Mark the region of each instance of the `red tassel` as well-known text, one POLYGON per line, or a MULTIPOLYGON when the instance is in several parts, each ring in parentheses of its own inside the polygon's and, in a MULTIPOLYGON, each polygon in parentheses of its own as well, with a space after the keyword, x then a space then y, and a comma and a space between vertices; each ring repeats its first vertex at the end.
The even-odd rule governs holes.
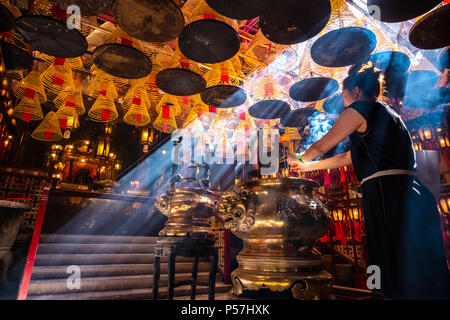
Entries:
POLYGON ((132 100, 132 104, 140 106, 141 104, 141 99, 137 97, 134 97, 132 100))
POLYGON ((33 99, 35 98, 36 91, 32 89, 28 88, 26 88, 24 94, 25 97, 33 99))
POLYGON ((180 65, 185 68, 189 68, 190 67, 190 63, 188 59, 184 56, 181 56, 180 59, 180 65))
POLYGON ((122 38, 121 40, 121 44, 132 47, 133 43, 130 39, 122 38))
POLYGON ((228 70, 225 68, 221 68, 221 81, 227 83, 229 83, 229 77, 228 70))
POLYGON ((331 177, 329 173, 328 174, 328 170, 325 170, 324 184, 325 188, 325 189, 329 189, 331 185, 331 177))
POLYGON ((65 105, 68 107, 75 107, 75 105, 73 101, 67 100, 65 105))
POLYGON ((239 116, 240 116, 240 120, 244 120, 245 122, 246 118, 246 114, 245 111, 242 111, 239 116))
POLYGON ((163 132, 167 132, 167 128, 168 126, 167 122, 164 122, 163 125, 163 132))
POLYGON ((106 90, 104 89, 102 90, 101 91, 100 89, 99 94, 105 97, 106 95, 106 90))
POLYGON ((265 83, 264 87, 265 91, 265 97, 272 96, 274 95, 273 83, 265 83))
POLYGON ((54 64, 56 66, 63 66, 65 62, 65 58, 57 57, 55 57, 53 65, 54 64))
POLYGON ((101 118, 101 120, 105 121, 109 119, 110 118, 111 110, 107 109, 102 109, 101 118))
POLYGON ((205 19, 210 19, 215 20, 216 18, 216 16, 211 14, 204 14, 203 17, 205 19))
POLYGON ((55 75, 53 77, 52 84, 54 84, 60 86, 64 85, 64 79, 55 75))
POLYGON ((171 118, 170 117, 170 106, 166 105, 163 105, 162 108, 162 118, 167 119, 171 118))
POLYGON ((26 110, 23 114, 21 118, 24 121, 28 123, 31 121, 32 116, 32 112, 28 110, 26 110))
POLYGON ((265 125, 270 125, 270 119, 265 119, 264 122, 265 125))
POLYGON ((245 129, 245 135, 247 139, 250 135, 250 131, 248 126, 246 126, 245 129))
POLYGON ((187 96, 183 96, 182 98, 182 102, 187 105, 188 103, 189 105, 189 97, 187 96))
POLYGON ((67 118, 61 118, 59 122, 60 126, 60 128, 65 129, 67 128, 67 124, 68 120, 67 118))
POLYGON ((217 109, 215 107, 209 106, 209 112, 212 113, 217 113, 217 109))
POLYGON ((44 134, 44 137, 47 139, 52 139, 53 137, 53 131, 52 133, 51 129, 47 129, 44 134))
POLYGON ((62 21, 64 21, 67 19, 67 15, 66 11, 61 8, 60 8, 57 6, 53 5, 51 8, 51 16, 62 21))
POLYGON ((139 124, 141 121, 141 115, 139 112, 136 116, 136 120, 139 124))

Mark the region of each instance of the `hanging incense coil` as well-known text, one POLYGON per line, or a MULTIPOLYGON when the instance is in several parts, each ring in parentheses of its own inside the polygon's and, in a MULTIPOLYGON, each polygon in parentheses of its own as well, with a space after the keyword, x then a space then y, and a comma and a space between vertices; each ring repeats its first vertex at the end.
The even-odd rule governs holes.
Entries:
POLYGON ((125 87, 131 82, 129 81, 131 80, 113 76, 101 70, 100 70, 94 63, 90 69, 91 74, 95 76, 96 77, 105 78, 109 78, 113 80, 115 86, 118 87, 125 87))
POLYGON ((89 96, 95 98, 99 97, 100 95, 104 95, 108 97, 113 99, 117 99, 118 95, 117 90, 113 81, 111 77, 96 76, 91 82, 85 90, 84 93, 89 96))
MULTIPOLYGON (((76 69, 78 70, 83 69, 83 64, 82 59, 81 57, 77 57, 75 58, 68 58, 63 61, 63 67, 69 69, 76 69)), ((45 61, 48 65, 51 65, 55 63, 59 58, 51 56, 45 54, 41 54, 38 57, 45 61)))
POLYGON ((267 4, 269 0, 254 0, 250 1, 246 0, 237 0, 233 1, 225 0, 206 0, 207 4, 216 11, 221 14, 232 19, 245 20, 255 18, 261 15, 263 11, 263 9, 267 4))
POLYGON ((100 94, 91 108, 88 113, 89 117, 94 121, 99 122, 108 122, 113 121, 117 119, 118 115, 114 101, 114 100, 106 95, 100 94))
POLYGON ((200 75, 204 77, 206 76, 206 75, 209 71, 209 69, 205 67, 186 57, 179 49, 180 48, 176 48, 172 56, 168 65, 168 68, 182 68, 187 69, 200 75))
POLYGON ((44 141, 57 141, 62 139, 62 135, 59 124, 58 118, 55 112, 49 112, 42 121, 36 129, 32 132, 31 137, 37 140, 44 141))
POLYGON ((217 20, 225 23, 236 29, 238 28, 238 24, 236 20, 222 15, 209 6, 205 0, 194 0, 194 2, 197 1, 190 13, 188 13, 184 10, 186 18, 186 24, 196 21, 204 19, 208 19, 217 20))
POLYGON ((196 120, 205 118, 205 120, 210 122, 211 121, 211 117, 209 111, 209 107, 201 101, 200 97, 201 96, 198 95, 194 96, 194 100, 193 105, 188 114, 185 121, 185 125, 187 125, 192 122, 196 120))
POLYGON ((78 115, 81 115, 85 113, 85 108, 83 98, 81 91, 81 89, 71 89, 73 90, 68 90, 60 92, 56 98, 53 101, 55 105, 58 109, 65 107, 74 107, 78 115))
POLYGON ((165 94, 159 103, 156 108, 156 112, 158 113, 158 116, 153 124, 155 129, 161 132, 169 133, 174 131, 178 129, 175 117, 181 113, 181 109, 175 96, 170 96, 172 95, 165 94))
POLYGON ((147 109, 151 109, 151 103, 148 97, 145 85, 143 84, 138 84, 129 89, 123 100, 121 105, 123 109, 128 110, 129 110, 131 106, 132 106, 135 99, 139 99, 141 101, 139 105, 147 109))
POLYGON ((33 70, 14 88, 13 93, 17 98, 22 99, 25 95, 26 92, 29 95, 33 95, 34 98, 33 92, 35 93, 41 104, 47 101, 47 97, 45 91, 44 86, 40 79, 40 74, 37 70, 33 70))
POLYGON ((50 92, 57 94, 63 90, 68 89, 74 88, 74 84, 72 70, 64 67, 65 62, 65 58, 55 58, 54 63, 47 68, 41 75, 40 78, 46 89, 50 92))
POLYGON ((139 40, 134 38, 121 29, 119 26, 117 26, 106 39, 103 44, 120 44, 132 47, 139 50, 139 51, 143 51, 143 49, 142 42, 139 40))
POLYGON ((242 111, 239 116, 240 116, 240 120, 238 125, 236 128, 231 140, 234 145, 238 144, 239 140, 243 137, 248 138, 257 134, 257 127, 254 121, 253 116, 252 118, 248 112, 249 111, 242 111))
POLYGON ((136 96, 135 95, 132 99, 131 105, 128 111, 125 115, 123 119, 125 123, 136 126, 142 126, 146 125, 150 122, 150 118, 147 105, 144 104, 142 99, 136 96))
POLYGON ((14 117, 18 118, 26 122, 42 120, 44 118, 40 102, 36 94, 28 90, 27 90, 23 99, 18 103, 14 109, 13 113, 14 117))
POLYGON ((217 139, 219 138, 222 131, 223 130, 231 136, 234 132, 234 131, 237 126, 237 124, 231 109, 218 109, 214 119, 208 131, 208 135, 209 134, 214 144, 218 143, 217 139))
POLYGON ((78 115, 76 110, 74 106, 68 105, 67 105, 58 109, 56 113, 59 122, 60 128, 64 130, 69 129, 69 130, 78 128, 79 124, 78 115))
POLYGON ((262 100, 257 102, 249 108, 249 112, 252 117, 259 119, 264 119, 268 120, 273 119, 277 119, 281 118, 287 114, 291 111, 291 107, 287 102, 283 101, 283 93, 280 87, 273 78, 272 76, 267 75, 262 78, 258 84, 255 92, 255 96, 264 98, 262 100))
POLYGON ((202 92, 201 97, 203 102, 208 105, 219 108, 230 108, 238 106, 244 103, 247 99, 247 95, 245 91, 238 87, 240 81, 231 61, 228 60, 222 63, 212 65, 212 68, 207 75, 208 88, 202 92))

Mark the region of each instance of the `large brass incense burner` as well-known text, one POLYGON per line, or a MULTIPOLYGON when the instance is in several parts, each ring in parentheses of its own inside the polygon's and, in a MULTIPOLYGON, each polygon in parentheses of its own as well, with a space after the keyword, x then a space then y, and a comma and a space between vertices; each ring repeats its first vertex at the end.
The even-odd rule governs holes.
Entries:
POLYGON ((329 212, 314 196, 313 191, 319 186, 316 182, 308 180, 295 178, 269 178, 249 181, 234 187, 234 190, 223 194, 220 200, 218 209, 225 222, 225 227, 230 229, 237 236, 243 239, 244 247, 237 257, 240 266, 232 272, 233 295, 242 298, 273 298, 306 300, 313 299, 328 299, 331 286, 331 275, 324 270, 324 260, 319 254, 313 253, 312 248, 316 240, 322 236, 328 231, 330 220, 329 212))

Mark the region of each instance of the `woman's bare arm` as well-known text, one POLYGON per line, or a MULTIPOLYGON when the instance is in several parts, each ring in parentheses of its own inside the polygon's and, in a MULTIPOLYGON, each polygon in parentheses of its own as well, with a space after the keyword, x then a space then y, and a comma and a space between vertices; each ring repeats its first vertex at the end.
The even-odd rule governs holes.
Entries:
POLYGON ((353 164, 352 163, 350 151, 345 153, 323 160, 305 163, 301 163, 295 159, 290 160, 289 163, 291 165, 291 169, 295 170, 304 171, 309 171, 339 168, 353 164))
MULTIPOLYGON (((365 120, 363 116, 358 112, 354 109, 350 108, 346 108, 341 115, 336 123, 325 136, 311 146, 302 156, 302 160, 309 161, 316 158, 321 156, 330 150, 359 128, 365 125, 365 120)), ((329 160, 334 158, 330 158, 329 160)))

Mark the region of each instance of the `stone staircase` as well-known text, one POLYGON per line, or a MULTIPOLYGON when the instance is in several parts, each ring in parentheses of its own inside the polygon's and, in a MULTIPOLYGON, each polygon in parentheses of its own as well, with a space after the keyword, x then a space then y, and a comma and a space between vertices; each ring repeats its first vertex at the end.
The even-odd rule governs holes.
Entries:
MULTIPOLYGON (((48 235, 43 234, 41 237, 28 291, 28 300, 40 300, 44 299, 61 300, 96 300, 125 299, 152 299, 154 250, 156 243, 156 237, 69 235, 60 235, 56 234, 48 235), (68 268, 73 265, 79 266, 81 273, 80 289, 70 289, 66 281, 72 274, 68 268)), ((176 264, 176 281, 185 281, 191 278, 192 258, 177 257, 176 264)), ((161 273, 159 293, 159 299, 167 299, 167 293, 168 271, 167 258, 162 257, 161 262, 161 273)), ((216 283, 216 300, 226 299, 231 286, 223 284, 221 276, 218 272, 216 283)), ((209 266, 208 262, 201 262, 199 266, 198 281, 207 283, 209 266)), ((175 299, 189 299, 190 291, 190 286, 176 287, 174 293, 175 299)), ((207 299, 208 287, 197 287, 198 299, 207 299)))

